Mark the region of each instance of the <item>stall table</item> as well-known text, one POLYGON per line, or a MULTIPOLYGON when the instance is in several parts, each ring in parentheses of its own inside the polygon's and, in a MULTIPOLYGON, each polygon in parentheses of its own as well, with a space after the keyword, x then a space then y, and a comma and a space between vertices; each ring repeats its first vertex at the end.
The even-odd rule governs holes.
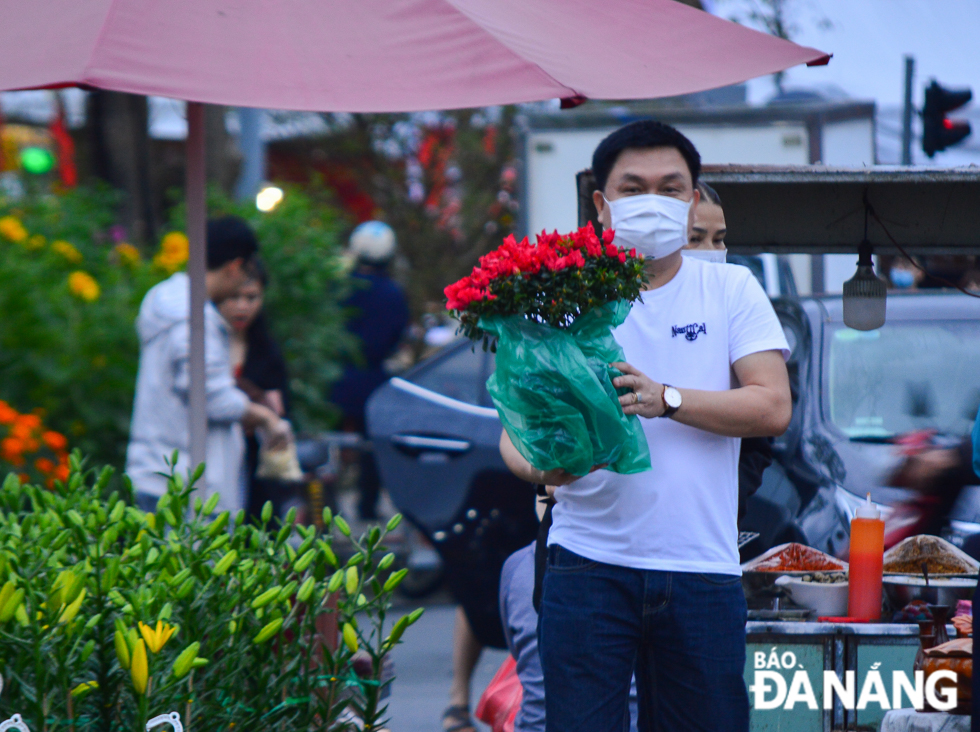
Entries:
MULTIPOLYGON (((873 702, 862 710, 846 710, 837 697, 831 710, 823 710, 823 674, 825 670, 833 671, 843 680, 847 671, 855 671, 857 696, 872 665, 877 663, 890 699, 892 670, 905 671, 911 679, 914 660, 919 647, 919 630, 916 624, 797 622, 776 621, 751 621, 746 624, 747 644, 745 679, 750 691, 750 702, 754 707, 754 696, 751 691, 756 675, 756 653, 763 653, 768 662, 773 651, 782 659, 788 651, 796 656, 795 669, 769 668, 780 673, 789 689, 795 672, 801 669, 807 672, 818 706, 816 710, 809 709, 805 703, 796 703, 792 709, 751 709, 751 729, 755 732, 831 732, 835 730, 861 728, 877 730, 888 710, 873 702)), ((955 629, 950 624, 947 628, 950 638, 955 637, 955 629)), ((910 706, 907 698, 903 697, 903 703, 910 706)))

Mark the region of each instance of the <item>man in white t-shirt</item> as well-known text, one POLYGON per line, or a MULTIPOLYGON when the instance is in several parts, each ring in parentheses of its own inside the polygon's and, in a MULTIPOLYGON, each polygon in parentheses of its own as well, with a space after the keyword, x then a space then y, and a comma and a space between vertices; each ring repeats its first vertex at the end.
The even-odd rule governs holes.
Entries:
POLYGON ((697 196, 700 157, 690 141, 670 126, 640 120, 611 133, 594 152, 593 167, 599 189, 593 195, 602 226, 616 230, 616 243, 644 254, 649 285, 615 335, 629 362, 613 364, 624 373, 613 384, 632 390, 619 399, 626 413, 639 415, 650 447, 652 471, 625 476, 598 468, 585 477, 536 470, 519 455, 505 431, 500 450, 511 471, 527 481, 557 486, 539 628, 548 732, 619 732, 623 729, 631 674, 638 676, 640 730, 748 730, 748 701, 744 680, 746 606, 741 588, 737 546, 737 465, 741 437, 780 435, 788 425, 792 409, 785 360, 789 348, 768 299, 749 269, 681 258, 697 196))

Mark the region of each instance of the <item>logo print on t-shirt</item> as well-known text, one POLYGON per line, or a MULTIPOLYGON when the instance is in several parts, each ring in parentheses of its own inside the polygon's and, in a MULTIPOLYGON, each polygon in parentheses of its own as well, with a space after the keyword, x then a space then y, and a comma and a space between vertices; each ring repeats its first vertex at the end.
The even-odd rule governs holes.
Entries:
POLYGON ((695 341, 699 334, 706 334, 706 327, 705 323, 698 324, 694 323, 684 326, 672 326, 672 338, 682 334, 683 334, 687 341, 695 341))

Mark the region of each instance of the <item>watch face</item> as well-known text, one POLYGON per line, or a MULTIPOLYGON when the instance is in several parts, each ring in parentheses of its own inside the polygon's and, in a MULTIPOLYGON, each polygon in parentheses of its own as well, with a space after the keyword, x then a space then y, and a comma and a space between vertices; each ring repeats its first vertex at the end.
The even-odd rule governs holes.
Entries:
POLYGON ((682 399, 680 392, 676 388, 668 387, 664 393, 664 399, 670 408, 674 408, 675 409, 681 407, 682 399))

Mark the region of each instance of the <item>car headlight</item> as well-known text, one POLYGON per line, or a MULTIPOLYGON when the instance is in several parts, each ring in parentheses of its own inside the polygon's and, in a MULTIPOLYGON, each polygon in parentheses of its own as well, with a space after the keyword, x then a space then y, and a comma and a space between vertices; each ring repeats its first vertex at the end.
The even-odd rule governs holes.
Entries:
MULTIPOLYGON (((854 518, 856 510, 866 504, 866 498, 852 493, 839 486, 835 486, 835 497, 838 508, 846 519, 848 523, 854 518)), ((888 516, 893 512, 893 508, 886 505, 873 502, 873 504, 880 513, 882 520, 887 520, 888 516)))

